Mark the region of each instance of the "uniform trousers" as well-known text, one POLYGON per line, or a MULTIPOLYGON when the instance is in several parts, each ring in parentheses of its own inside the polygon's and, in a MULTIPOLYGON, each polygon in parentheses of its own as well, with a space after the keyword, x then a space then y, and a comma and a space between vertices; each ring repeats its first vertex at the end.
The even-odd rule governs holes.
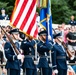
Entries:
POLYGON ((58 69, 58 75, 67 75, 67 69, 58 69))
POLYGON ((12 69, 7 69, 7 75, 20 75, 20 70, 12 69))
POLYGON ((33 69, 27 68, 25 69, 24 70, 24 74, 22 75, 37 75, 37 69, 33 69))
POLYGON ((47 75, 52 75, 52 68, 49 67, 49 74, 47 75))
POLYGON ((40 75, 48 75, 49 73, 49 69, 47 68, 40 68, 40 75))

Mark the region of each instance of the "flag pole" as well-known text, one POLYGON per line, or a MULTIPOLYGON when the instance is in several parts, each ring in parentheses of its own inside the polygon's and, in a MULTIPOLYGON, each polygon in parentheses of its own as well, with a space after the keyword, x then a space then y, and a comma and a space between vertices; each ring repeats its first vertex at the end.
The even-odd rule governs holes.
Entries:
MULTIPOLYGON (((47 36, 47 42, 49 42, 49 37, 51 37, 50 34, 50 28, 49 30, 50 26, 50 23, 49 23, 51 15, 51 11, 50 6, 51 8, 50 4, 50 0, 48 0, 47 7, 47 21, 46 19, 47 23, 46 25, 48 26, 46 26, 48 35, 47 36)), ((52 61, 51 50, 49 51, 50 61, 49 66, 51 69, 52 65, 52 61)))

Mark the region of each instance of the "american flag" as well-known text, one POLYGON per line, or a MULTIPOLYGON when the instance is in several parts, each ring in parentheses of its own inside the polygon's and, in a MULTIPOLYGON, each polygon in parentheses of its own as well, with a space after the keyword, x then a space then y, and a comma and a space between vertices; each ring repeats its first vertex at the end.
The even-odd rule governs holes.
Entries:
POLYGON ((10 19, 10 24, 15 27, 20 29, 22 31, 28 35, 32 36, 32 37, 36 38, 38 33, 38 28, 36 24, 36 0, 16 0, 14 10, 12 14, 11 21, 10 19))

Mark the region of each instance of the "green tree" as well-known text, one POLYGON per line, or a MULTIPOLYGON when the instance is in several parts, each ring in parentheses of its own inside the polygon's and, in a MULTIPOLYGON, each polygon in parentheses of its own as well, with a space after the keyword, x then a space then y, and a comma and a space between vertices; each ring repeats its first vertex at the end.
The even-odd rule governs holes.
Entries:
POLYGON ((59 24, 64 23, 62 22, 68 23, 69 19, 70 21, 70 16, 74 14, 75 12, 76 14, 76 11, 75 11, 71 9, 70 10, 70 6, 68 2, 71 0, 66 0, 68 1, 64 0, 52 0, 52 13, 53 19, 53 23, 58 23, 59 24))

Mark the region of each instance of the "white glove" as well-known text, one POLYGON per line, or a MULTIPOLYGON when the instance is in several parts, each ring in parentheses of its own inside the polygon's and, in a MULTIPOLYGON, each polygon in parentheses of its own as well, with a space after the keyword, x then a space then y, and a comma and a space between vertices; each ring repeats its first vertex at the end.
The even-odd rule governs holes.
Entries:
POLYGON ((20 54, 18 56, 17 54, 17 59, 23 59, 24 56, 20 54))
POLYGON ((73 60, 75 56, 73 54, 72 57, 71 56, 70 60, 73 60))
POLYGON ((58 74, 58 70, 56 69, 52 71, 54 72, 52 73, 58 74))
POLYGON ((48 39, 51 40, 51 36, 49 34, 48 39))
POLYGON ((38 65, 39 61, 38 62, 37 60, 33 62, 35 63, 33 64, 38 65))

